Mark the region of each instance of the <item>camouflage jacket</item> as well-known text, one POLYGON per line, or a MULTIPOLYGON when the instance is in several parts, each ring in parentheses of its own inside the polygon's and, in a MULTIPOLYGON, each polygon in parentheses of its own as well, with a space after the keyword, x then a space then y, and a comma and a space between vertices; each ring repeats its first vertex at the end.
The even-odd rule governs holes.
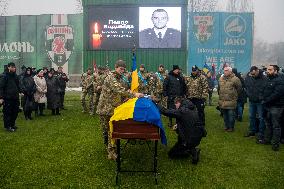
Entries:
POLYGON ((209 91, 208 84, 207 80, 205 76, 201 75, 195 77, 191 75, 192 76, 186 77, 185 78, 185 79, 187 87, 187 97, 189 98, 206 99, 207 99, 208 95, 208 89, 209 91))
POLYGON ((148 94, 148 89, 147 87, 149 78, 149 74, 145 72, 140 72, 139 70, 138 75, 138 80, 139 84, 138 91, 140 93, 148 94), (141 76, 139 76, 139 72, 141 75, 141 76), (142 75, 143 79, 141 78, 142 75))
POLYGON ((113 71, 105 78, 98 104, 96 113, 99 115, 105 115, 112 116, 116 107, 120 105, 128 98, 132 98, 133 96, 131 93, 126 90, 124 86, 124 82, 121 76, 119 75, 114 71, 113 71))
POLYGON ((158 98, 160 98, 162 93, 163 93, 163 86, 161 82, 158 77, 154 74, 150 75, 149 78, 147 88, 147 94, 149 95, 153 95, 158 98))
POLYGON ((85 74, 82 74, 81 79, 83 80, 81 81, 82 87, 82 92, 93 92, 93 86, 94 76, 92 75, 88 75, 87 73, 83 73, 85 74))

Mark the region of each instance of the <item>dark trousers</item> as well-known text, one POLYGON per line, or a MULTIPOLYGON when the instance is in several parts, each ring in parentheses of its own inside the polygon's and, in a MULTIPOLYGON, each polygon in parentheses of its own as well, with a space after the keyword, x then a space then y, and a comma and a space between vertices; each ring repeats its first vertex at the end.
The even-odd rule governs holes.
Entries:
POLYGON ((281 126, 280 122, 282 121, 282 116, 284 109, 283 107, 268 107, 270 108, 265 108, 265 116, 264 120, 266 125, 265 136, 265 140, 269 142, 271 141, 271 144, 275 145, 279 145, 281 136, 281 126))
POLYGON ((184 142, 180 137, 181 136, 178 136, 178 140, 175 144, 170 150, 168 153, 168 156, 172 159, 184 158, 188 157, 191 153, 197 146, 197 145, 184 142))
POLYGON ((60 115, 60 113, 59 108, 55 108, 57 109, 51 109, 52 111, 52 115, 60 115))
MULTIPOLYGON (((170 97, 168 97, 167 100, 167 108, 170 109, 176 109, 174 101, 176 97, 174 96, 170 97)), ((169 126, 172 127, 173 125, 173 118, 169 117, 169 126)))
POLYGON ((43 115, 43 111, 45 106, 45 103, 36 103, 35 112, 36 115, 40 114, 38 115, 43 115))
POLYGON ((205 106, 204 101, 202 99, 192 98, 190 100, 196 107, 198 112, 200 123, 201 121, 202 126, 205 126, 205 111, 204 113, 205 106))
POLYGON ((19 110, 19 100, 9 100, 5 99, 4 101, 3 112, 3 116, 4 128, 11 128, 15 127, 15 122, 17 118, 19 110))
POLYGON ((235 109, 222 109, 223 114, 224 124, 226 129, 234 129, 235 121, 235 109))
POLYGON ((64 108, 64 102, 65 92, 61 92, 60 94, 59 92, 60 98, 60 108, 64 108))
POLYGON ((208 94, 209 94, 208 98, 210 99, 208 99, 209 101, 208 103, 210 107, 212 104, 212 97, 213 91, 209 90, 208 94))

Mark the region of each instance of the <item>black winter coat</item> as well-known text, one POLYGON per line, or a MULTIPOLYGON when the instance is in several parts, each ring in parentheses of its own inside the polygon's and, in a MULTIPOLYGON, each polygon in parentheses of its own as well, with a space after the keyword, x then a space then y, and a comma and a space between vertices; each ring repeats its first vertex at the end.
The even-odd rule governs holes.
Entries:
POLYGON ((189 146, 196 146, 200 144, 201 138, 205 135, 205 131, 200 122, 197 110, 195 108, 194 104, 188 100, 184 100, 179 108, 180 109, 165 109, 164 107, 160 106, 159 106, 161 113, 165 115, 166 116, 176 118, 177 127, 177 131, 179 138, 181 138, 184 143, 189 146))
POLYGON ((33 96, 36 91, 36 86, 34 80, 32 76, 29 76, 25 75, 22 80, 21 83, 21 89, 25 96, 32 97, 33 97, 33 96))
POLYGON ((256 103, 260 103, 263 99, 263 95, 264 89, 266 85, 267 79, 267 77, 265 76, 260 72, 258 76, 257 77, 253 77, 248 74, 247 75, 245 79, 245 89, 247 96, 248 97, 250 102, 256 103))
POLYGON ((21 91, 19 84, 19 79, 16 73, 10 73, 9 72, 1 74, 0 79, 0 98, 6 100, 4 99, 11 100, 19 100, 19 94, 21 91))
POLYGON ((186 92, 186 86, 185 81, 183 77, 179 75, 175 75, 172 70, 170 72, 166 78, 165 79, 163 83, 163 95, 166 96, 170 97, 185 96, 186 92))
POLYGON ((283 77, 279 75, 275 75, 275 76, 266 77, 268 78, 266 85, 264 89, 263 98, 263 102, 267 107, 274 106, 279 107, 283 107, 284 105, 284 77, 283 77))
POLYGON ((60 93, 60 88, 58 78, 53 76, 54 77, 49 78, 49 76, 47 80, 46 79, 47 87, 47 108, 49 109, 53 109, 60 108, 60 96, 59 91, 60 93))
POLYGON ((66 77, 67 78, 63 78, 63 75, 67 76, 66 75, 65 73, 57 73, 57 76, 59 81, 60 93, 65 93, 66 85, 66 83, 70 80, 66 77))

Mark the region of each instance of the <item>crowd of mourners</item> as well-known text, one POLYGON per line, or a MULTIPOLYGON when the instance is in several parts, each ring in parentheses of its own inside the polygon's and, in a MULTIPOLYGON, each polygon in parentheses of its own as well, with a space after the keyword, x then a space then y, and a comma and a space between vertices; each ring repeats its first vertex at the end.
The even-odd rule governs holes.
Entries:
MULTIPOLYGON (((130 98, 150 96, 157 106, 162 114, 169 117, 168 126, 178 133, 178 141, 170 151, 169 156, 173 158, 191 155, 193 164, 198 162, 200 151, 197 147, 202 137, 206 136, 205 121, 205 105, 212 106, 212 97, 213 91, 218 91, 218 104, 216 108, 224 119, 224 132, 234 132, 236 120, 241 122, 243 118, 244 105, 248 102, 249 112, 249 127, 245 137, 256 137, 257 144, 268 144, 272 146, 272 150, 279 151, 280 143, 284 143, 283 124, 280 119, 284 114, 284 74, 276 64, 260 68, 252 66, 248 73, 242 74, 228 65, 223 68, 222 72, 213 78, 213 74, 210 70, 206 72, 196 66, 192 66, 190 75, 184 75, 178 65, 173 65, 172 70, 168 72, 163 65, 159 65, 157 72, 147 72, 145 65, 141 64, 138 71, 139 88, 136 92, 131 90, 131 72, 126 71, 126 63, 122 60, 117 60, 113 71, 106 67, 98 67, 95 73, 91 67, 81 76, 81 83, 82 91, 81 95, 82 111, 91 115, 98 114, 102 126, 103 136, 109 159, 116 159, 115 146, 110 142, 109 121, 114 112, 114 109, 130 98)), ((22 93, 21 102, 26 119, 31 119, 31 111, 35 109, 36 115, 41 116, 47 102, 47 108, 52 110, 52 115, 59 115, 60 108, 64 110, 63 106, 67 77, 60 66, 57 71, 45 68, 36 71, 31 68, 23 68, 22 72, 19 77, 16 76, 14 63, 9 63, 7 69, 0 78, 0 97, 4 115, 4 127, 9 131, 15 131, 15 116, 18 112, 19 93, 22 93)))
MULTIPOLYGON (((199 152, 197 148, 193 148, 194 153, 186 147, 181 150, 186 144, 184 135, 187 131, 180 129, 194 119, 186 120, 180 120, 179 114, 188 109, 195 110, 198 116, 198 124, 205 128, 205 114, 204 110, 206 105, 212 106, 212 95, 215 88, 219 96, 217 109, 224 120, 224 132, 233 132, 235 128, 235 122, 236 120, 241 122, 243 118, 244 104, 248 102, 249 106, 249 127, 245 137, 249 137, 256 136, 256 142, 260 144, 271 144, 273 150, 277 151, 284 137, 283 130, 281 134, 281 118, 284 114, 284 77, 282 72, 277 65, 272 65, 260 68, 252 66, 247 74, 240 74, 236 69, 229 66, 225 66, 222 73, 217 74, 217 85, 213 78, 213 74, 210 71, 206 72, 196 66, 192 67, 190 75, 183 75, 181 70, 178 65, 173 65, 172 71, 168 72, 163 65, 159 65, 157 72, 147 72, 145 65, 141 64, 139 68, 138 77, 139 85, 137 94, 130 91, 131 83, 131 73, 127 71, 124 61, 117 61, 115 70, 111 71, 107 68, 100 66, 95 74, 90 67, 82 76, 82 94, 81 99, 83 112, 89 112, 91 115, 98 114, 104 131, 104 140, 108 150, 110 159, 115 159, 114 147, 109 142, 108 122, 113 114, 114 108, 121 104, 127 99, 134 95, 138 96, 142 94, 150 95, 155 102, 158 102, 161 112, 169 117, 169 127, 177 130, 178 134, 178 141, 176 147, 181 155, 180 151, 189 152, 195 154, 199 152), (86 99, 87 95, 89 98, 89 103, 87 108, 86 99), (163 107, 173 111, 166 113, 163 107), (176 123, 175 125, 172 118, 176 118, 176 123), (178 102, 180 104, 177 109, 178 102)), ((172 151, 177 152, 177 150, 172 149, 172 151)), ((176 155, 169 154, 171 157, 176 155)))
POLYGON ((52 115, 60 115, 60 109, 65 109, 63 105, 64 103, 64 99, 66 84, 69 80, 67 76, 63 71, 63 67, 59 67, 56 71, 52 68, 49 69, 46 67, 36 70, 36 68, 21 66, 21 72, 18 76, 16 73, 16 68, 15 64, 11 62, 6 66, 4 67, 4 71, 0 77, 0 101, 1 107, 3 104, 3 115, 4 127, 7 131, 12 132, 16 131, 17 127, 15 124, 16 119, 20 111, 23 111, 26 120, 32 120, 32 112, 35 112, 34 116, 45 116, 44 111, 45 107, 46 108, 50 109, 52 115))

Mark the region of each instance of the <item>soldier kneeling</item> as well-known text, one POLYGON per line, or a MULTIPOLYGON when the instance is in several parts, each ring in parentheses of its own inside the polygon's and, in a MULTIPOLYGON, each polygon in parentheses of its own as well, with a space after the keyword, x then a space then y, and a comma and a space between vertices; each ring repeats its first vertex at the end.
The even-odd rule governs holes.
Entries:
POLYGON ((201 139, 206 136, 206 132, 199 119, 198 113, 193 103, 186 99, 178 97, 175 100, 176 109, 167 109, 161 106, 159 106, 161 113, 166 116, 176 118, 177 127, 176 131, 178 135, 178 140, 168 153, 168 154, 171 159, 189 157, 191 154, 193 164, 197 164, 199 160, 200 149, 196 148, 200 143, 201 139))

